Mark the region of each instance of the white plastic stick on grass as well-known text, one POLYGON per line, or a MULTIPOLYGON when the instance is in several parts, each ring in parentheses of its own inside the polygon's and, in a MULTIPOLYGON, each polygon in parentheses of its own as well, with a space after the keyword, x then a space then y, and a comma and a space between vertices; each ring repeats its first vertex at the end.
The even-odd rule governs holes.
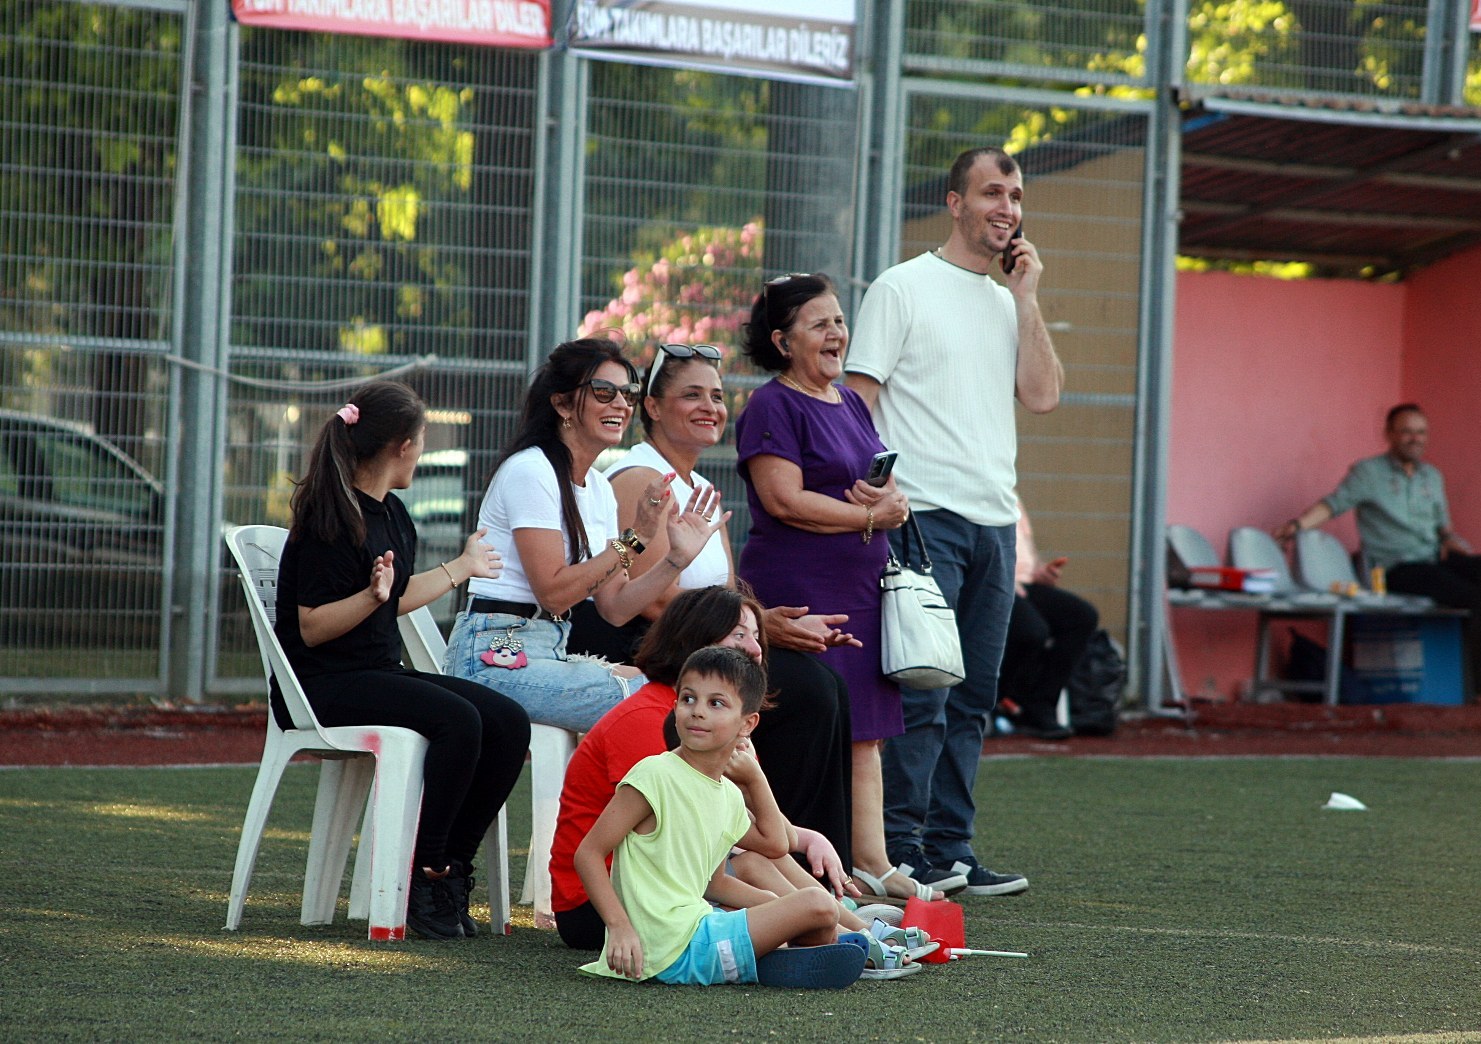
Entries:
POLYGON ((949 957, 964 957, 973 955, 1018 958, 1028 958, 1028 954, 1023 952, 965 948, 951 948, 947 951, 949 957))

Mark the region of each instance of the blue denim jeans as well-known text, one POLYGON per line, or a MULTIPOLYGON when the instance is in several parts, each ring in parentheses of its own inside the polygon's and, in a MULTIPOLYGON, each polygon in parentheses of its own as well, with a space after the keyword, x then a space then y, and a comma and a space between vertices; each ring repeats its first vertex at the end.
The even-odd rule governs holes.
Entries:
POLYGON ((495 613, 464 612, 458 613, 445 657, 443 673, 481 683, 522 705, 532 722, 583 732, 644 683, 643 677, 627 680, 615 676, 603 661, 579 656, 569 658, 566 649, 570 623, 495 613), (481 657, 492 649, 501 651, 492 665, 481 657))
MULTIPOLYGON (((978 526, 947 510, 914 512, 943 594, 956 611, 967 679, 951 689, 921 690, 902 688, 906 733, 886 741, 882 757, 886 846, 892 861, 918 863, 921 850, 931 864, 949 868, 955 860, 971 856, 975 811, 973 789, 989 719, 996 702, 998 675, 1013 604, 1017 526, 978 526)), ((891 542, 900 553, 899 530, 891 532, 891 542)))

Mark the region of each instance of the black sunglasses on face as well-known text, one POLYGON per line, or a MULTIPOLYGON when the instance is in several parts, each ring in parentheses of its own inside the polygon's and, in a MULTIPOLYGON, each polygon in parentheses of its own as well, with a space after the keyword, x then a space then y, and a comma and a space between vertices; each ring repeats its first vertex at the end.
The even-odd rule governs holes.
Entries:
POLYGON ((697 357, 716 362, 722 358, 721 350, 715 346, 707 344, 699 344, 691 345, 679 343, 666 343, 659 346, 659 350, 649 371, 647 383, 647 394, 652 394, 657 375, 663 364, 664 356, 671 356, 677 359, 685 359, 697 357))
POLYGON ((592 395, 599 403, 606 404, 613 402, 620 391, 629 406, 636 408, 641 388, 637 383, 631 383, 619 385, 607 380, 594 378, 584 383, 591 388, 592 395))

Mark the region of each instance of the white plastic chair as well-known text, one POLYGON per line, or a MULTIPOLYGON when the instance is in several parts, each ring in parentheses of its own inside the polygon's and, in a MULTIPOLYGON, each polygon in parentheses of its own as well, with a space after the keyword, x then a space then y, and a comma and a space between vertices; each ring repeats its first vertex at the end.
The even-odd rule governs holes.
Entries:
POLYGON ((530 904, 533 908, 537 925, 549 922, 552 917, 551 881, 549 871, 550 855, 566 768, 576 748, 578 734, 558 727, 532 723, 530 752, 531 764, 532 830, 521 902, 530 904))
POLYGON ((1395 611, 1422 612, 1433 608, 1434 602, 1427 597, 1415 595, 1378 594, 1370 590, 1355 568, 1352 557, 1336 537, 1320 529, 1309 529, 1299 533, 1296 538, 1296 562, 1299 580, 1308 587, 1321 591, 1330 590, 1335 583, 1345 590, 1355 585, 1358 592, 1355 603, 1369 608, 1395 611))
MULTIPOLYGON (((509 886, 507 823, 506 809, 501 807, 498 815, 487 831, 484 841, 484 852, 492 922, 497 932, 508 936, 512 931, 509 886)), ((442 673, 446 643, 429 607, 425 606, 399 617, 398 624, 407 659, 412 669, 426 673, 442 673)), ((350 917, 364 916, 362 903, 368 900, 369 888, 368 874, 362 874, 361 861, 357 858, 351 892, 350 917)), ((367 818, 373 813, 367 808, 367 818)))
POLYGON ((1190 526, 1178 524, 1169 524, 1166 533, 1169 550, 1176 558, 1179 565, 1186 569, 1220 566, 1222 560, 1204 535, 1190 526))
POLYGON ((1296 593, 1301 589, 1292 577, 1285 553, 1270 534, 1256 527, 1237 527, 1229 533, 1230 562, 1235 568, 1270 570, 1275 578, 1272 594, 1287 595, 1296 593))
MULTIPOLYGON (((532 813, 529 851, 520 903, 533 906, 537 926, 552 919, 552 902, 549 862, 565 771, 579 738, 578 734, 562 728, 531 722, 530 760, 532 813)), ((401 617, 398 624, 413 669, 442 672, 447 644, 429 610, 424 609, 401 617)), ((502 834, 501 882, 508 882, 507 832, 502 834)), ((506 888, 503 901, 504 924, 508 922, 508 894, 506 888)), ((490 885, 494 887, 493 869, 494 859, 490 856, 490 885)), ((490 846, 493 835, 492 827, 485 843, 490 846)), ((504 816, 502 809, 498 824, 503 830, 504 816)))
POLYGON ((291 758, 303 751, 325 758, 321 768, 304 882, 301 921, 304 925, 331 924, 354 830, 368 799, 372 808, 370 837, 361 839, 362 859, 368 839, 369 871, 363 908, 369 920, 368 936, 373 942, 404 939, 409 882, 422 795, 423 764, 428 741, 414 730, 385 726, 322 727, 317 721, 273 631, 276 607, 278 564, 288 532, 277 526, 235 526, 224 539, 240 570, 250 615, 268 681, 276 678, 294 728, 281 730, 269 706, 263 758, 246 813, 235 865, 225 928, 237 930, 263 833, 281 777, 291 758))

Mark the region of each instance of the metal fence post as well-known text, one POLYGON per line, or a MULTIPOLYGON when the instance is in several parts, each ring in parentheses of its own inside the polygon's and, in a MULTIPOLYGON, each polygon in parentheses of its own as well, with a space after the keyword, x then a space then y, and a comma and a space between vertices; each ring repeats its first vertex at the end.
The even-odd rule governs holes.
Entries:
POLYGON ((226 403, 227 331, 231 261, 231 220, 238 33, 224 3, 199 5, 196 16, 194 77, 185 86, 192 94, 184 184, 187 197, 185 226, 177 240, 175 263, 185 268, 175 333, 175 351, 206 370, 187 365, 177 368, 178 420, 174 433, 177 468, 173 585, 169 607, 174 619, 167 692, 173 697, 198 702, 204 694, 214 643, 221 554, 220 525, 226 403))
MULTIPOLYGON (((1149 124, 1144 201, 1143 246, 1139 308, 1136 413, 1128 593, 1128 688, 1149 710, 1160 710, 1166 697, 1162 672, 1165 571, 1163 544, 1166 515, 1172 379, 1181 140, 1179 107, 1174 89, 1161 90, 1149 124)), ((1159 44, 1151 51, 1161 57, 1153 83, 1180 84, 1185 51, 1186 0, 1160 0, 1159 44)))
MULTIPOLYGON (((540 96, 537 116, 533 212, 531 293, 535 304, 530 310, 530 334, 526 352, 527 371, 533 374, 551 347, 574 336, 579 315, 580 265, 584 208, 587 75, 586 62, 562 48, 542 56, 540 96)), ((553 33, 559 41, 571 9, 571 0, 557 0, 551 7, 553 33)))

